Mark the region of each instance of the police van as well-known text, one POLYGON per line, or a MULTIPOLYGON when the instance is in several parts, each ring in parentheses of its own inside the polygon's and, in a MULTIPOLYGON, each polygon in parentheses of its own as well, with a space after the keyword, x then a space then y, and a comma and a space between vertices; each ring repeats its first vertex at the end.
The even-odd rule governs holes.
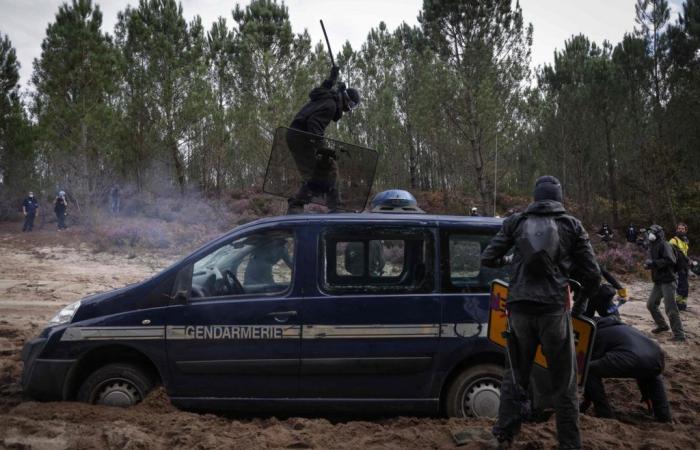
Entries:
POLYGON ((147 280, 121 289, 84 298, 60 310, 38 337, 24 345, 22 386, 27 394, 42 400, 75 400, 96 404, 127 406, 140 402, 156 385, 163 385, 174 405, 190 409, 253 411, 285 410, 292 411, 442 413, 452 416, 496 416, 504 361, 503 350, 486 339, 490 281, 505 277, 499 270, 480 267, 480 254, 501 226, 501 219, 388 212, 384 214, 307 214, 267 218, 238 227, 147 280))

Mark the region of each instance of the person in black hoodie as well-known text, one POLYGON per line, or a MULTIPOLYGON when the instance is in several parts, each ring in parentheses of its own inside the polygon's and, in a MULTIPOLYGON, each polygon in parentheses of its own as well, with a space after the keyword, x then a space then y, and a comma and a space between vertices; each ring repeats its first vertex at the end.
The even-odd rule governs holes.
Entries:
POLYGON ((562 189, 558 180, 551 176, 542 176, 535 183, 534 200, 523 213, 517 213, 505 219, 500 230, 482 254, 481 263, 487 267, 498 267, 509 262, 508 250, 513 249, 510 287, 506 304, 509 326, 507 342, 508 354, 507 366, 502 381, 498 419, 492 432, 503 447, 511 444, 527 412, 527 391, 536 350, 540 344, 548 363, 551 391, 555 404, 556 423, 559 448, 575 449, 581 447, 578 417, 579 412, 574 341, 570 312, 569 277, 572 268, 576 266, 587 298, 597 289, 600 281, 600 272, 586 231, 579 220, 567 214, 562 204, 562 189))
POLYGON ((670 330, 669 326, 660 311, 659 306, 663 296, 665 311, 670 323, 673 334, 673 341, 685 342, 685 335, 675 298, 676 285, 677 281, 675 271, 676 257, 671 245, 666 241, 662 227, 658 225, 652 225, 649 229, 647 238, 649 242, 649 258, 645 263, 645 268, 651 270, 651 276, 653 283, 653 287, 646 305, 657 327, 651 332, 656 334, 670 330))
POLYGON ((657 421, 668 422, 672 419, 662 375, 664 368, 664 354, 659 345, 634 328, 623 324, 617 316, 611 316, 596 318, 596 334, 584 392, 584 400, 581 406, 582 413, 593 403, 596 417, 613 418, 613 412, 605 392, 603 378, 636 378, 642 398, 657 421))
MULTIPOLYGON (((617 304, 615 306, 614 298, 616 294, 620 297, 620 304, 626 303, 628 295, 627 291, 611 273, 600 267, 601 274, 606 283, 601 283, 599 287, 593 295, 586 300, 578 298, 583 294, 579 292, 576 295, 576 305, 578 310, 572 311, 572 316, 583 315, 592 319, 597 312, 600 317, 612 314, 618 314, 617 304)), ((570 277, 576 281, 580 277, 577 270, 574 270, 570 277)))
POLYGON ((313 196, 325 195, 328 208, 332 212, 336 211, 339 199, 337 184, 338 168, 333 152, 323 148, 323 137, 327 126, 333 121, 337 122, 342 118, 343 112, 349 112, 360 103, 360 95, 356 89, 346 87, 344 83, 337 83, 339 68, 333 65, 329 78, 309 93, 310 101, 306 103, 296 115, 290 125, 290 129, 287 134, 287 142, 299 171, 305 181, 294 197, 288 199, 288 214, 302 213, 305 206, 313 196), (306 133, 299 133, 295 129, 306 133))

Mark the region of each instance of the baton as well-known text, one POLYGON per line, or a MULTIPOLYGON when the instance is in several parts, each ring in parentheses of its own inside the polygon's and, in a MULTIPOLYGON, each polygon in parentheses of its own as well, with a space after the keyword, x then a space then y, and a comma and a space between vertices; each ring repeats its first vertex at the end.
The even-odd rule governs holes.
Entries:
POLYGON ((332 66, 335 66, 334 58, 333 55, 329 41, 325 28, 323 21, 324 20, 320 20, 320 22, 323 32, 326 42, 328 50, 332 64, 332 66))

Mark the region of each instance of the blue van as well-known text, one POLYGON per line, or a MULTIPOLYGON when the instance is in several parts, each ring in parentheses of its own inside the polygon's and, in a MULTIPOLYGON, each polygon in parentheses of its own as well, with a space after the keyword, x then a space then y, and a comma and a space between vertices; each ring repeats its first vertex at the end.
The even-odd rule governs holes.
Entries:
POLYGON ((39 335, 24 346, 22 383, 25 393, 42 400, 76 400, 96 404, 127 406, 141 401, 152 388, 162 383, 174 404, 187 409, 269 410, 349 412, 440 413, 455 416, 496 416, 504 361, 503 350, 486 339, 490 281, 505 276, 498 270, 480 267, 480 254, 501 226, 501 219, 413 214, 360 214, 310 214, 268 218, 240 226, 147 280, 131 286, 85 298, 62 309, 39 335))

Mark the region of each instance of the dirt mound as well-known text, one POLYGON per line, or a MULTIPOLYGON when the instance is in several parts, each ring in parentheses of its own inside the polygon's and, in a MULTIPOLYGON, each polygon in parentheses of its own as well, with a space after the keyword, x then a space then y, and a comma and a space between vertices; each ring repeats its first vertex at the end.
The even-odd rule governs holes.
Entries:
MULTIPOLYGON (((0 232, 0 313, 0 448, 27 449, 100 448, 130 449, 287 448, 347 449, 366 448, 389 449, 423 449, 454 448, 452 433, 469 427, 489 430, 493 421, 405 417, 358 419, 244 417, 186 412, 172 406, 164 390, 160 388, 151 393, 140 405, 129 409, 93 406, 70 402, 40 403, 23 398, 19 383, 22 368, 20 353, 23 343, 36 335, 59 308, 87 294, 114 288, 145 278, 168 262, 148 255, 135 257, 96 254, 89 248, 45 243, 32 247, 28 241, 18 242, 12 235, 0 232)), ((700 369, 699 338, 700 334, 699 305, 692 303, 699 295, 694 285, 691 297, 691 310, 683 315, 690 342, 682 345, 670 343, 670 333, 656 337, 667 353, 666 383, 674 417, 672 424, 656 424, 648 415, 632 380, 610 380, 605 383, 618 419, 601 419, 588 415, 580 416, 585 449, 631 448, 650 449, 654 448, 683 449, 700 448, 700 380, 697 375, 700 369)), ((624 319, 647 333, 654 326, 643 303, 651 285, 640 280, 628 286, 633 300, 620 309, 624 319)), ((542 423, 525 425, 516 443, 516 449, 548 449, 556 446, 554 419, 542 423)), ((474 450, 493 447, 489 440, 477 440, 460 448, 474 450)))

